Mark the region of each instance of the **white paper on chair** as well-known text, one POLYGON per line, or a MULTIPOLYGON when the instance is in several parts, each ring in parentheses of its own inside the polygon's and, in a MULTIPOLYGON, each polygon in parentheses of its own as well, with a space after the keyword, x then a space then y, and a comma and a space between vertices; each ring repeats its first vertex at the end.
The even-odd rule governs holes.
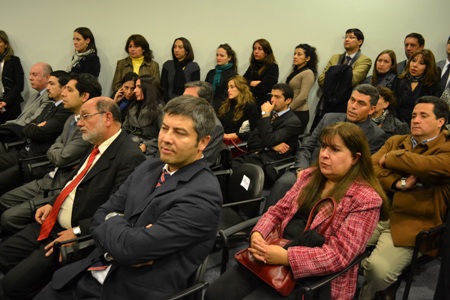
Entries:
POLYGON ((247 191, 248 191, 250 183, 250 179, 245 175, 244 174, 240 185, 247 191))

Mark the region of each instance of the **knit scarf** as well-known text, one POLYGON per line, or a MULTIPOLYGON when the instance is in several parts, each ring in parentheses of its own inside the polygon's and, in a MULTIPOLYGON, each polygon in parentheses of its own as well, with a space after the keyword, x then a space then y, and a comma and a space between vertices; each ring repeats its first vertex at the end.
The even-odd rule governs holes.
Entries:
POLYGON ((295 76, 304 71, 308 69, 309 69, 306 64, 305 66, 302 67, 298 69, 294 69, 294 71, 290 74, 289 75, 286 80, 286 83, 289 84, 289 83, 295 76))
POLYGON ((412 76, 408 71, 406 74, 406 78, 411 82, 417 82, 421 81, 422 77, 423 79, 423 74, 419 76, 412 76))
POLYGON ((384 110, 382 114, 378 117, 371 117, 371 119, 374 123, 378 125, 383 123, 386 117, 389 113, 389 111, 388 110, 384 110))
POLYGON ((173 59, 175 70, 173 85, 172 91, 174 95, 182 95, 184 91, 184 85, 186 82, 184 71, 185 68, 189 62, 189 61, 184 60, 180 61, 176 59, 174 61, 173 59))
POLYGON ((215 66, 215 74, 213 80, 212 87, 214 92, 215 92, 217 87, 220 83, 221 79, 221 74, 223 71, 231 69, 233 65, 232 63, 228 63, 228 64, 220 66, 218 65, 215 66))
POLYGON ((71 72, 72 69, 77 66, 82 59, 87 56, 95 52, 95 50, 94 49, 90 49, 82 53, 80 53, 77 51, 75 51, 75 53, 70 64, 68 66, 66 70, 67 72, 71 72))

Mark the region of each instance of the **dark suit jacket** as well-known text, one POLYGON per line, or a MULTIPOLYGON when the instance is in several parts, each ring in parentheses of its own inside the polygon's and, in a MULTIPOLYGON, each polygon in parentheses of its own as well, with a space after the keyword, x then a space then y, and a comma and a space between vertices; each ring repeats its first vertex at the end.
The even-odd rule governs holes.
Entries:
MULTIPOLYGON (((145 157, 140 150, 137 144, 131 141, 123 131, 119 135, 101 156, 95 164, 89 171, 77 187, 76 194, 74 201, 72 215, 72 227, 80 226, 83 235, 89 234, 90 221, 96 210, 100 205, 107 201, 110 195, 116 191, 129 175, 133 172, 134 168, 144 161, 145 157)), ((73 171, 69 178, 73 178, 82 164, 81 162, 77 169, 73 171)), ((87 158, 92 150, 93 146, 91 146, 82 162, 87 158)), ((56 197, 49 202, 53 206, 56 197)))
POLYGON ((79 74, 80 73, 88 73, 98 78, 100 72, 101 64, 100 66, 100 61, 98 56, 97 53, 92 53, 87 56, 83 57, 75 67, 72 67, 71 72, 79 74))
POLYGON ((250 136, 248 140, 248 146, 251 151, 258 150, 263 161, 264 162, 272 161, 282 159, 293 155, 298 150, 298 137, 301 131, 302 127, 300 119, 290 110, 281 116, 275 119, 273 123, 271 123, 271 117, 261 118, 258 123, 258 126, 250 136), (289 151, 283 154, 279 154, 271 148, 283 142, 289 145, 290 149, 289 151))
MULTIPOLYGON (((319 137, 322 129, 329 125, 339 122, 346 122, 346 113, 329 113, 324 115, 324 116, 312 133, 310 137, 302 144, 297 153, 294 168, 301 168, 306 169, 317 160, 320 148, 319 137)), ((383 146, 388 137, 389 136, 368 117, 365 122, 357 123, 353 123, 362 129, 365 134, 369 144, 370 153, 374 153, 383 146)))
POLYGON ((97 248, 88 258, 65 267, 56 272, 51 284, 56 289, 61 288, 90 266, 97 258, 107 252, 114 258, 112 266, 103 284, 101 299, 163 299, 185 287, 187 280, 209 253, 213 245, 217 232, 222 200, 218 181, 209 169, 205 159, 198 160, 179 170, 165 181, 159 188, 155 188, 164 164, 158 159, 150 159, 138 167, 135 171, 109 200, 97 210, 92 221, 91 231, 98 244, 97 248), (115 216, 104 222, 105 216, 111 212, 123 212, 125 217, 115 216), (154 265, 136 268, 129 265, 145 263, 152 260, 154 265), (145 228, 148 224, 154 224, 149 228, 145 228))
POLYGON ((23 127, 22 133, 25 138, 30 141, 29 150, 21 149, 21 157, 24 158, 40 155, 44 155, 49 148, 62 131, 67 118, 72 114, 69 110, 65 109, 62 103, 55 107, 55 103, 53 101, 47 105, 39 116, 23 127), (37 125, 45 121, 47 123, 43 126, 39 127, 37 125))
POLYGON ((3 97, 3 101, 7 103, 5 115, 3 116, 5 120, 16 118, 20 112, 20 105, 24 100, 21 94, 23 90, 24 86, 24 72, 19 58, 15 56, 11 56, 10 58, 4 62, 1 79, 4 89, 3 97))

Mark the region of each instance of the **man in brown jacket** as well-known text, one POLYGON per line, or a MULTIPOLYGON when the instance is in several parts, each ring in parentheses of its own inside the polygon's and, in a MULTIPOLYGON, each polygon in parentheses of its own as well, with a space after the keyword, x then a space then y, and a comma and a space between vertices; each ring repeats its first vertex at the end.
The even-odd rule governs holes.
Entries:
POLYGON ((449 117, 449 107, 444 101, 432 96, 425 96, 418 99, 412 113, 411 128, 411 135, 399 135, 391 137, 379 151, 372 156, 373 166, 385 191, 391 196, 392 202, 390 220, 380 221, 374 233, 369 241, 369 245, 376 245, 374 251, 362 264, 366 281, 362 287, 359 300, 373 299, 377 291, 385 290, 395 282, 402 271, 410 263, 416 236, 420 231, 442 224, 447 208, 447 199, 450 199, 450 138, 448 129, 444 129, 449 117))

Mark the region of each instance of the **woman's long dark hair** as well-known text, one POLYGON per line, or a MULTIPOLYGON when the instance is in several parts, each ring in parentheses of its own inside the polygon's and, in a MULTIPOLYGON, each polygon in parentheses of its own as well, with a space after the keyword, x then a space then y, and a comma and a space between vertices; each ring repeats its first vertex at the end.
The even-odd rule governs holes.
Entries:
POLYGON ((141 106, 139 112, 145 107, 149 115, 148 117, 151 122, 156 121, 161 110, 158 108, 164 104, 163 96, 163 92, 160 86, 159 81, 152 76, 148 75, 144 75, 139 78, 144 98, 142 101, 134 101, 131 106, 141 106))

